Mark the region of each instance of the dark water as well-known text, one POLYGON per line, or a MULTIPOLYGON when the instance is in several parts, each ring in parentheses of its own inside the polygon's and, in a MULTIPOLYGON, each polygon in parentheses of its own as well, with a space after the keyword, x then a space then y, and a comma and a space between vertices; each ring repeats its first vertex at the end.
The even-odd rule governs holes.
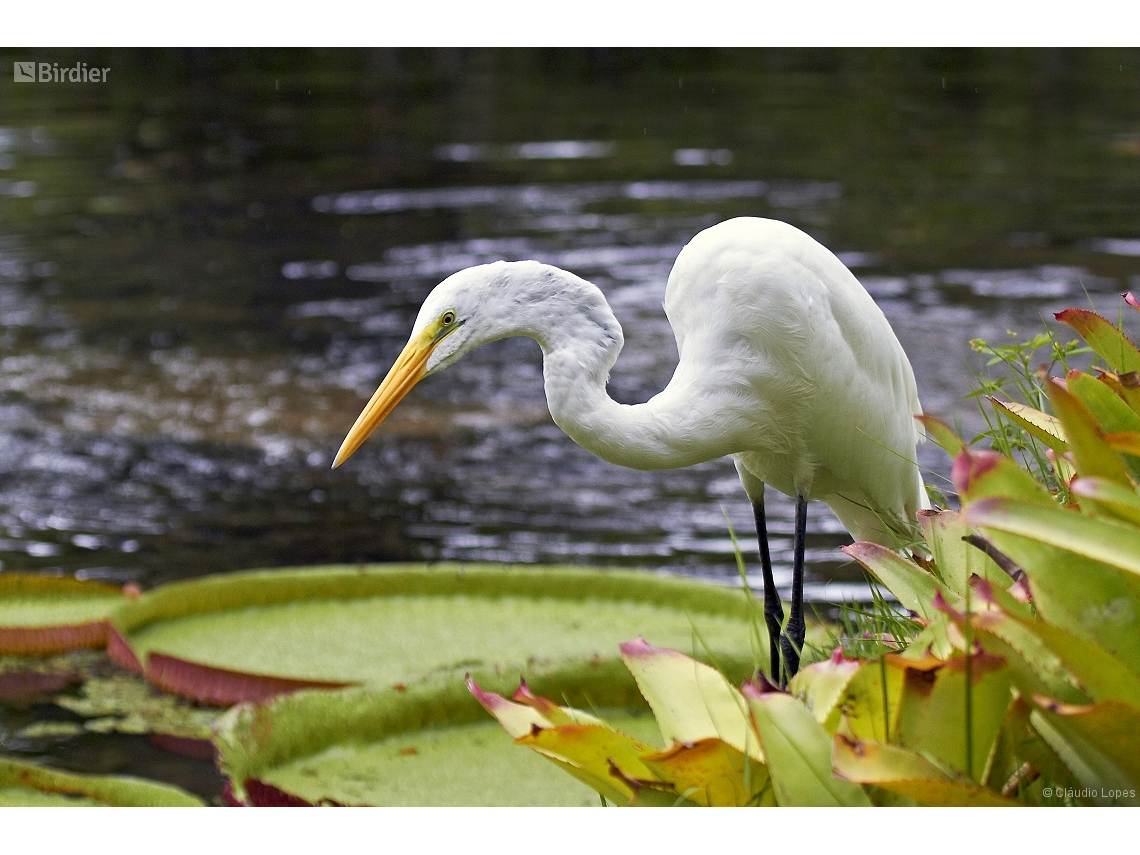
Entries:
MULTIPOLYGON (((549 260, 593 280, 606 292, 628 336, 610 388, 620 402, 643 401, 666 385, 676 354, 661 308, 665 278, 678 249, 698 230, 732 215, 785 218, 821 239, 852 266, 887 314, 913 362, 926 410, 973 430, 982 425, 965 394, 978 363, 967 341, 1035 333, 1052 310, 1089 301, 1115 315, 1118 295, 1140 271, 1140 54, 1135 51, 39 51, 35 60, 112 68, 106 84, 0 82, 0 557, 5 570, 34 570, 144 584, 239 568, 319 562, 440 558, 639 566, 719 577, 735 575, 725 517, 750 542, 750 511, 727 461, 671 472, 639 473, 600 462, 561 435, 546 415, 537 345, 523 339, 491 345, 417 388, 389 423, 342 470, 329 471, 332 453, 403 343, 420 301, 442 277, 465 266, 499 258, 549 260)), ((814 598, 855 594, 860 574, 841 568, 843 531, 822 505, 813 511, 809 547, 814 598)), ((775 532, 791 533, 791 503, 774 500, 775 532)), ((936 474, 948 468, 941 452, 927 446, 920 457, 936 474)))
MULTIPOLYGON (((841 255, 882 306, 913 362, 925 409, 972 432, 983 424, 965 395, 980 364, 967 341, 1033 335, 1053 310, 1091 303, 1115 318, 1122 289, 1140 287, 1140 51, 954 51, 56 51, 4 51, 0 88, 0 552, 2 568, 153 585, 174 579, 256 566, 441 558, 634 566, 729 579, 736 573, 725 517, 751 543, 751 513, 728 461, 669 472, 634 472, 599 462, 556 430, 545 411, 538 347, 526 339, 496 343, 421 385, 346 466, 330 472, 331 455, 404 342, 420 301, 447 273, 491 259, 542 258, 591 279, 605 291, 628 336, 610 388, 620 402, 645 401, 668 382, 676 354, 660 305, 674 255, 696 231, 735 214, 779 217, 805 229, 841 255), (111 68, 106 84, 14 83, 9 70, 17 58, 111 68)), ((208 796, 217 787, 206 766, 163 766, 127 737, 86 737, 48 746, 12 737, 20 722, 50 715, 28 708, 4 713, 7 750, 81 769, 128 771, 176 780, 208 796)), ((811 512, 808 598, 827 601, 860 594, 862 577, 842 560, 843 529, 822 505, 811 512)), ((773 496, 771 531, 791 535, 792 504, 773 496)), ((919 455, 935 483, 949 461, 929 444, 919 455)), ((786 583, 791 544, 779 538, 774 555, 786 583)))

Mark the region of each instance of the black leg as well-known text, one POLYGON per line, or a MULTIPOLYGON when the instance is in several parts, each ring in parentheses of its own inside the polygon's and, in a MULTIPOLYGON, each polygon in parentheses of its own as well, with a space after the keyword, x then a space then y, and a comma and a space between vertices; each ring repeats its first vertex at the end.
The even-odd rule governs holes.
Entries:
POLYGON ((780 684, 780 649, 779 642, 783 617, 783 609, 774 581, 766 528, 766 522, 763 498, 752 504, 757 532, 764 586, 764 616, 770 644, 770 674, 773 683, 780 684))
POLYGON ((780 640, 786 670, 785 676, 788 680, 798 672, 800 657, 804 642, 806 630, 803 613, 803 591, 804 557, 807 515, 807 499, 803 496, 797 496, 794 541, 792 599, 790 612, 785 631, 780 640))

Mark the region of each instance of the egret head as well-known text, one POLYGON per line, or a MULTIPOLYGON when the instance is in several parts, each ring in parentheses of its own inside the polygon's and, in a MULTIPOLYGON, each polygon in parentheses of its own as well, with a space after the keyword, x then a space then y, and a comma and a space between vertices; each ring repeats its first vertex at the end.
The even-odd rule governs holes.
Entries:
POLYGON ((436 286, 423 303, 414 324, 408 343, 347 435, 333 463, 335 469, 354 452, 421 379, 450 365, 479 346, 509 333, 494 321, 503 314, 488 307, 495 302, 490 295, 500 290, 493 286, 506 276, 508 265, 502 261, 467 269, 454 274, 436 286))

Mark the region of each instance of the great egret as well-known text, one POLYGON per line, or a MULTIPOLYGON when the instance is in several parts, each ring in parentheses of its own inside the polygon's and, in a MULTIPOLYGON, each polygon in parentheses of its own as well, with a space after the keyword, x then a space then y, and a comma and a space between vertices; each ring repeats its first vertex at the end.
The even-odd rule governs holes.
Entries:
POLYGON ((641 405, 620 405, 608 396, 605 383, 623 345, 623 332, 599 288, 571 273, 535 261, 495 262, 456 272, 437 286, 424 301, 405 348, 345 438, 332 467, 347 459, 417 382, 485 343, 511 336, 529 336, 541 345, 546 396, 553 421, 576 442, 608 462, 640 469, 676 468, 731 455, 754 510, 765 591, 765 614, 773 678, 782 683, 797 670, 805 633, 802 596, 804 544, 808 499, 823 499, 855 538, 894 546, 912 530, 917 510, 929 506, 914 453, 924 431, 913 417, 921 412, 911 365, 883 313, 849 270, 826 248, 792 225, 768 219, 736 217, 700 232, 682 249, 668 279, 664 307, 675 335, 680 360, 666 389, 641 405), (764 510, 765 484, 796 499, 792 603, 781 637, 783 610, 773 581, 764 510))

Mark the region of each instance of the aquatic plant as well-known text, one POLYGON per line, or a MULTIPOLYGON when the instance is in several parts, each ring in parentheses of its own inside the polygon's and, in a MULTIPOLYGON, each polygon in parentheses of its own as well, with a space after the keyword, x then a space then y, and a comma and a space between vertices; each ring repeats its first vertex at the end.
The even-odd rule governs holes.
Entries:
POLYGON ((666 746, 662 748, 625 736, 586 712, 556 705, 521 686, 512 699, 468 687, 516 741, 543 755, 617 804, 783 805, 1027 805, 1140 804, 1140 487, 1140 352, 1116 326, 1092 312, 1072 308, 1056 316, 1077 331, 1105 366, 1092 373, 1068 369, 1063 380, 1030 368, 1033 352, 1047 342, 1059 363, 1081 350, 1077 341, 1062 345, 1052 336, 999 350, 979 342, 974 346, 1013 368, 1015 398, 1001 399, 1002 384, 990 383, 984 398, 993 411, 986 450, 974 449, 938 420, 923 418, 933 438, 954 457, 952 477, 963 507, 919 514, 925 548, 907 556, 875 544, 857 543, 845 548, 909 613, 904 619, 880 599, 867 614, 847 613, 846 633, 859 626, 891 626, 891 631, 861 632, 862 650, 847 644, 800 672, 782 693, 759 674, 738 689, 719 672, 675 651, 655 648, 638 639, 621 646, 622 657, 655 714, 666 746))

